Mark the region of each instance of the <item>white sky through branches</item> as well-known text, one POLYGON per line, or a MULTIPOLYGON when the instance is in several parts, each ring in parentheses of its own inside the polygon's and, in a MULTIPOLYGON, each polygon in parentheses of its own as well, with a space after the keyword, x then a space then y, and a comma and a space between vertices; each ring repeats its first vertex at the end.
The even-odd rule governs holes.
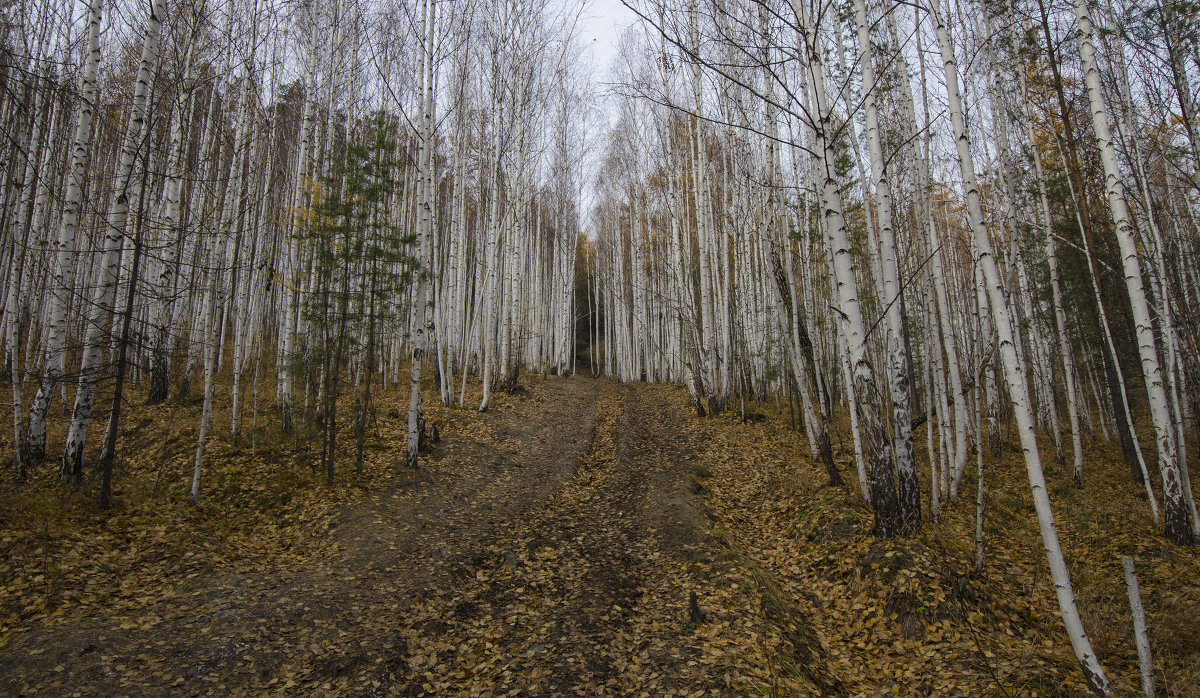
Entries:
MULTIPOLYGON (((613 63, 618 57, 618 47, 621 34, 639 18, 619 0, 586 0, 576 31, 584 50, 584 55, 589 57, 592 63, 592 73, 599 99, 597 106, 605 116, 592 122, 587 139, 596 145, 600 143, 615 117, 615 104, 608 92, 608 85, 614 81, 613 63)), ((581 213, 586 221, 595 202, 595 171, 585 164, 585 179, 581 213)), ((596 164, 595 158, 589 158, 592 166, 596 164)))
POLYGON ((589 0, 580 19, 579 33, 585 44, 593 54, 596 78, 601 84, 610 82, 610 66, 616 56, 619 37, 622 31, 637 19, 636 15, 623 5, 622 0, 589 0))

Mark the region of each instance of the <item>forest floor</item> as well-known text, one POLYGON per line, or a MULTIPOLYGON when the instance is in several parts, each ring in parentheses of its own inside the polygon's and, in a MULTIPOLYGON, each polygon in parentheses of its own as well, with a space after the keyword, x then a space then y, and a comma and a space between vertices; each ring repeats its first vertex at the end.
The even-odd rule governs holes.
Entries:
MULTIPOLYGON (((331 487, 313 467, 317 444, 263 431, 252 451, 245 437, 239 451, 219 432, 212 442, 198 504, 185 504, 198 411, 192 402, 131 410, 126 422, 114 509, 99 513, 90 504, 92 493, 56 486, 49 462, 25 483, 0 485, 0 694, 191 695, 248 693, 370 695, 969 695, 1074 695, 1084 689, 1058 617, 1019 456, 1012 447, 988 464, 987 565, 972 577, 974 504, 965 496, 913 538, 879 542, 869 535, 870 515, 851 484, 845 489, 827 488, 802 439, 770 405, 754 405, 759 420, 744 424, 733 411, 702 420, 686 411, 684 392, 673 387, 528 376, 525 393, 496 395, 489 413, 444 407, 428 392, 429 416, 443 436, 416 473, 403 469, 405 395, 392 390, 379 397, 379 426, 368 440, 362 473, 355 473, 353 435, 342 435, 338 476, 331 487)), ((1087 490, 1051 485, 1058 521, 1086 625, 1102 662, 1124 694, 1137 689, 1137 666, 1118 555, 1133 554, 1138 562, 1162 692, 1196 696, 1200 677, 1200 554, 1165 543, 1107 446, 1089 446, 1087 490)), ((1049 467, 1052 484, 1065 479, 1062 466, 1049 467)))

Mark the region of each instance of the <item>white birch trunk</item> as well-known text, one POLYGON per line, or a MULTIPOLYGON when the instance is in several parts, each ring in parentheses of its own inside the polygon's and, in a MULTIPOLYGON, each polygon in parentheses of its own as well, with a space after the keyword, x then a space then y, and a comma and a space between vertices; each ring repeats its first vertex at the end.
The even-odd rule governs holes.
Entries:
POLYGON ((812 124, 814 144, 819 160, 824 225, 830 261, 834 271, 837 310, 845 323, 847 346, 853 371, 855 390, 860 409, 859 419, 864 431, 869 456, 871 500, 875 515, 874 533, 882 537, 888 537, 907 532, 909 524, 901 518, 887 430, 879 410, 880 396, 872 365, 868 355, 866 329, 859 301, 857 282, 842 210, 842 200, 836 175, 834 146, 830 139, 833 131, 832 109, 827 100, 822 50, 817 40, 816 29, 807 11, 798 0, 793 0, 792 6, 800 25, 799 48, 807 62, 806 71, 818 120, 812 124))
POLYGON ((985 226, 973 159, 963 113, 957 64, 938 0, 934 0, 931 9, 943 64, 952 123, 978 265, 984 275, 1003 364, 1042 538, 1062 618, 1074 652, 1091 690, 1108 695, 1113 691, 1086 635, 1077 609, 1068 571, 1059 541, 1037 447, 1028 399, 1028 390, 1023 367, 1019 364, 1002 283, 985 226))
POLYGON ((914 532, 919 528, 921 512, 919 483, 913 455, 908 373, 908 348, 903 329, 902 303, 892 209, 892 197, 889 175, 885 165, 880 137, 876 104, 874 58, 869 32, 865 0, 855 0, 860 69, 862 74, 865 114, 871 166, 875 187, 880 249, 879 254, 883 280, 883 299, 887 331, 888 372, 892 407, 892 446, 895 463, 900 511, 906 531, 914 532))
MULTIPOLYGON (((1074 0, 1079 35, 1078 40, 1092 114, 1092 123, 1100 151, 1106 182, 1106 192, 1116 232, 1135 329, 1141 362, 1156 439, 1159 467, 1163 483, 1164 526, 1167 537, 1180 544, 1194 544, 1198 533, 1194 530, 1190 504, 1192 493, 1183 491, 1177 444, 1177 431, 1171 415, 1149 305, 1143 284, 1141 267, 1111 135, 1092 39, 1092 29, 1089 11, 1084 0, 1074 0)), ((1167 366, 1166 371, 1172 371, 1174 366, 1167 366)))
POLYGON ((101 279, 95 290, 89 310, 87 330, 72 420, 64 449, 61 476, 74 481, 81 479, 83 454, 89 424, 103 348, 107 338, 107 329, 111 323, 123 241, 125 236, 130 193, 130 180, 145 128, 147 102, 158 60, 158 41, 165 0, 155 0, 150 6, 146 21, 141 58, 133 93, 128 125, 124 137, 114 196, 104 233, 104 250, 100 268, 101 279))
POLYGON ((91 139, 100 53, 98 36, 103 0, 91 0, 89 4, 87 47, 80 88, 80 107, 71 150, 71 162, 63 204, 63 211, 56 243, 56 260, 50 304, 44 367, 41 383, 30 405, 27 447, 31 460, 41 459, 45 455, 46 432, 46 417, 53 394, 59 388, 65 364, 65 346, 67 334, 67 313, 75 288, 76 243, 81 212, 82 193, 89 146, 91 139))
POLYGON ((421 92, 421 105, 419 119, 419 188, 417 241, 418 259, 418 271, 412 307, 412 321, 411 366, 406 461, 409 468, 417 468, 419 460, 419 447, 424 425, 420 389, 422 366, 426 345, 432 326, 427 327, 428 283, 432 270, 433 200, 435 195, 433 164, 433 90, 433 59, 435 28, 435 0, 423 0, 421 10, 422 61, 421 92))

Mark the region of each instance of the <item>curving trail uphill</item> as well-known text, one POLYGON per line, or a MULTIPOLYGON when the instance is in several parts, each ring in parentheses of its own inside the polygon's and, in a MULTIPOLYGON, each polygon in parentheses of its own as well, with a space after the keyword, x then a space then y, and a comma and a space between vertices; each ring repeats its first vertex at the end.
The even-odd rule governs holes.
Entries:
MULTIPOLYGON (((446 427, 447 437, 412 483, 367 493, 332 520, 324 554, 277 571, 199 575, 168 597, 153 599, 136 617, 76 619, 26 632, 0 653, 0 693, 192 695, 265 692, 361 695, 574 695, 578 694, 737 695, 771 690, 782 641, 756 591, 758 580, 723 543, 701 496, 703 426, 685 415, 678 391, 660 387, 551 377, 504 409, 446 427)), ((796 644, 786 665, 813 664, 796 644)), ((819 665, 800 670, 827 689, 819 665)))

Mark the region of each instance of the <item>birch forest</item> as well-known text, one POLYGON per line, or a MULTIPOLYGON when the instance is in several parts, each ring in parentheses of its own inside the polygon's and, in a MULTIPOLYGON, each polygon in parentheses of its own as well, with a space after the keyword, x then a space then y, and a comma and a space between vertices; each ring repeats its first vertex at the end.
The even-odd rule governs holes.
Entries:
POLYGON ((1200 12, 1195 0, 451 0, 8 0, 0 11, 0 300, 5 420, 0 518, 0 693, 495 695, 1080 695, 1200 695, 1200 519, 1190 478, 1200 441, 1200 12), (613 58, 598 61, 591 26, 613 24, 613 58))

